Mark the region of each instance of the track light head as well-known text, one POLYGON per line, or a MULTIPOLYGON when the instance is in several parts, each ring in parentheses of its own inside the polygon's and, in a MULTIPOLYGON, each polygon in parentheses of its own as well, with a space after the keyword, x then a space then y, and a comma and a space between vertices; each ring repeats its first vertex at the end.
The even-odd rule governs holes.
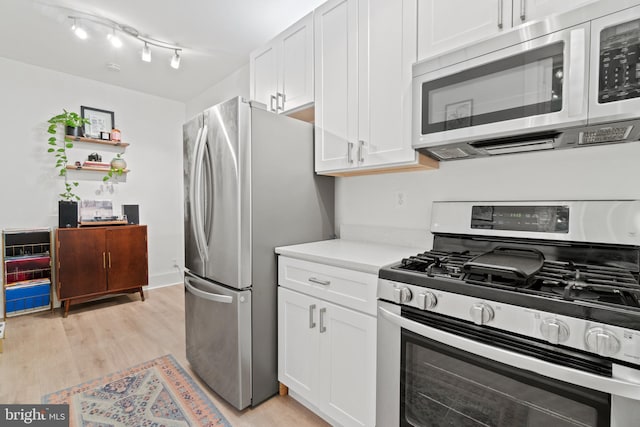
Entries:
POLYGON ((118 48, 122 47, 122 41, 118 36, 115 31, 115 27, 110 35, 108 37, 113 47, 118 48))
POLYGON ((142 52, 142 56, 141 57, 142 61, 147 62, 151 62, 151 51, 149 46, 148 43, 145 42, 142 52))
POLYGON ((83 39, 81 40, 87 39, 88 35, 86 31, 82 26, 82 25, 77 23, 76 19, 74 19, 73 22, 71 29, 78 38, 83 39))
POLYGON ((178 49, 176 49, 174 54, 171 60, 171 66, 172 68, 177 69, 180 67, 180 60, 181 60, 178 49))

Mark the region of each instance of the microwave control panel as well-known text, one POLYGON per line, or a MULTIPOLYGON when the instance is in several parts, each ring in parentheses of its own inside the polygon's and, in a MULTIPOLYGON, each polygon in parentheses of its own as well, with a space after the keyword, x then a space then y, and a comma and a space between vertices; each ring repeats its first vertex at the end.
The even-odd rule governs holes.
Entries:
POLYGON ((633 98, 640 97, 640 61, 639 57, 640 45, 640 19, 631 21, 602 29, 600 36, 600 69, 598 99, 598 103, 608 103, 633 98))

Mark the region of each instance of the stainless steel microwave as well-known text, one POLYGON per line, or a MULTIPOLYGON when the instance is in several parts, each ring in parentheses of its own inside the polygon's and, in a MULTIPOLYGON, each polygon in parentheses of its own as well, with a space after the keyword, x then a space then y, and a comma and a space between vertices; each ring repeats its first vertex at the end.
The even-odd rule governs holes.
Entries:
POLYGON ((569 148, 636 140, 640 138, 640 8, 638 1, 601 0, 572 11, 522 26, 508 32, 415 64, 413 68, 413 148, 440 160, 451 160, 512 153, 569 148))

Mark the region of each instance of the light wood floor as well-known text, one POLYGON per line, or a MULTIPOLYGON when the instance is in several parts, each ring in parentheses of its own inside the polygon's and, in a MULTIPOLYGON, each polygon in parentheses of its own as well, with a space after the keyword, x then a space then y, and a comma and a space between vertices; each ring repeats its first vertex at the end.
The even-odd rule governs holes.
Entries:
POLYGON ((256 407, 239 412, 219 398, 192 372, 185 353, 184 314, 184 291, 181 285, 145 291, 146 301, 142 302, 137 294, 119 296, 95 302, 72 306, 68 318, 63 318, 59 308, 54 312, 42 312, 7 319, 4 344, 4 352, 0 354, 0 403, 40 403, 43 395, 62 389, 171 353, 202 387, 233 427, 252 426, 328 426, 325 422, 290 397, 276 396, 256 407))

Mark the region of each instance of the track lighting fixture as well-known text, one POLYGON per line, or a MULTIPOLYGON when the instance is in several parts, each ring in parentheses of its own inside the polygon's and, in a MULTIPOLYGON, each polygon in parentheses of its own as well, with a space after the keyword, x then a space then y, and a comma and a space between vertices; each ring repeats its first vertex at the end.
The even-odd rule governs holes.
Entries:
POLYGON ((84 39, 88 38, 88 33, 82 23, 96 24, 104 27, 108 27, 111 31, 107 34, 107 38, 114 47, 119 48, 124 44, 118 34, 127 35, 138 40, 144 44, 142 49, 141 60, 145 62, 151 62, 151 46, 174 51, 170 64, 175 70, 180 67, 182 47, 156 39, 149 36, 140 34, 138 30, 130 26, 121 24, 110 19, 66 8, 64 8, 67 12, 72 14, 67 17, 73 21, 71 28, 79 39, 84 39))
POLYGON ((82 26, 77 23, 76 19, 73 19, 73 24, 71 28, 75 35, 82 40, 87 39, 88 35, 86 31, 82 26))
POLYGON ((174 54, 171 60, 171 62, 170 64, 172 68, 177 69, 180 67, 180 61, 181 59, 179 53, 179 49, 176 49, 174 54))
POLYGON ((149 46, 148 43, 145 42, 142 52, 142 56, 141 57, 142 61, 147 62, 151 62, 151 51, 149 46))

